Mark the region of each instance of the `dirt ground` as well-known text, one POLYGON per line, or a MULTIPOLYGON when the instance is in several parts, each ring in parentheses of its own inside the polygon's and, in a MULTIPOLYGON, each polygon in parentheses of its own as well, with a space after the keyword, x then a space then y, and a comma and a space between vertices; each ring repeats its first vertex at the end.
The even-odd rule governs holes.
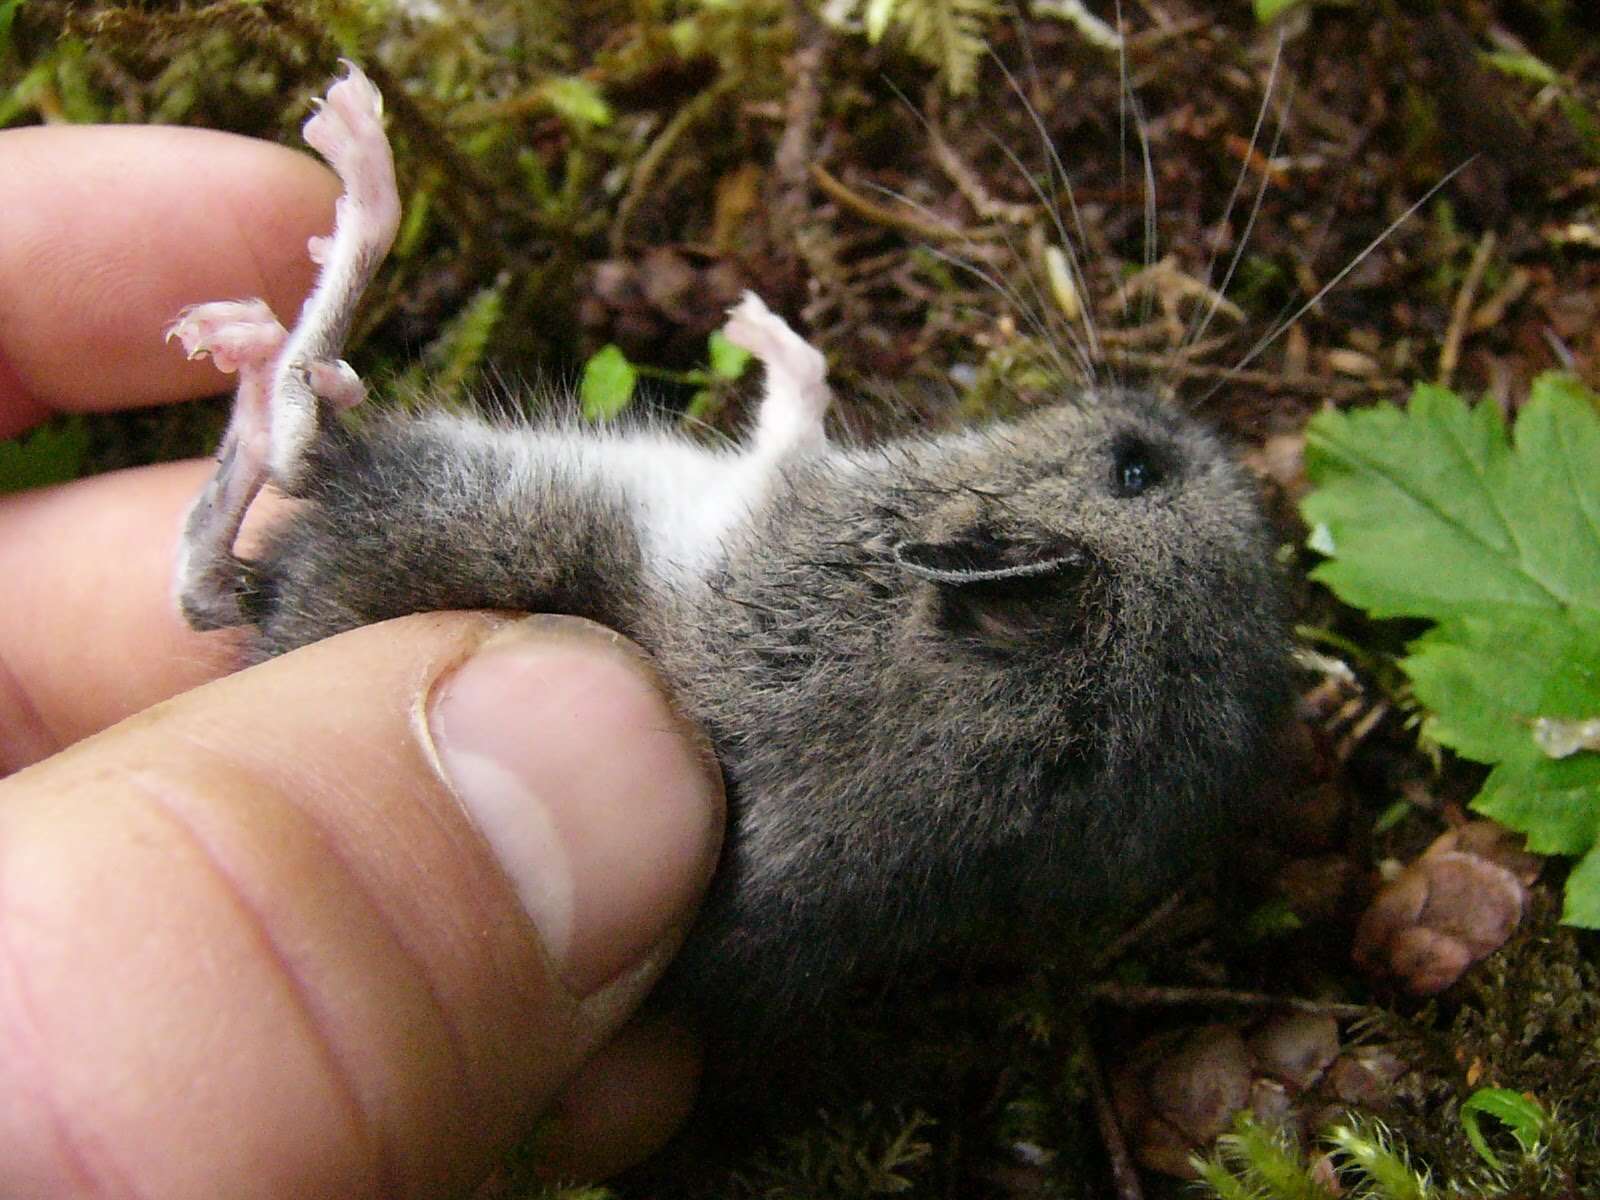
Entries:
MULTIPOLYGON (((737 429, 752 389, 706 373, 707 338, 743 287, 755 287, 825 350, 841 393, 840 430, 856 436, 1007 413, 1091 382, 1150 386, 1235 436, 1280 516, 1304 626, 1322 631, 1323 669, 1308 671, 1271 820, 1126 935, 1021 958, 1007 945, 866 991, 839 1044, 864 1069, 827 1077, 735 1137, 696 1131, 672 1156, 617 1186, 621 1195, 1175 1196, 1183 1185, 1137 1163, 1175 1166, 1226 1123, 1222 1094, 1258 1083, 1272 1053, 1320 1057, 1316 1085, 1289 1085, 1285 1102, 1302 1133, 1348 1105, 1376 1115, 1438 1180, 1501 1195, 1600 1195, 1600 943, 1555 923, 1561 865, 1548 863, 1509 946, 1428 1002, 1373 984, 1350 964, 1351 937, 1387 862, 1407 861, 1464 814, 1481 771, 1421 754, 1392 663, 1407 631, 1370 624, 1304 581, 1302 428, 1317 409, 1403 399, 1416 382, 1440 382, 1514 412, 1538 373, 1565 368, 1600 390, 1600 8, 1583 0, 1304 3, 1264 25, 1243 0, 1124 0, 1122 52, 1096 44, 1083 23, 1031 8, 974 16, 983 44, 964 95, 895 33, 872 45, 855 16, 830 24, 798 0, 620 4, 543 0, 538 4, 259 3, 88 5, 32 0, 16 11, 0 65, 8 121, 176 119, 297 143, 304 107, 343 53, 367 63, 388 98, 409 219, 357 335, 355 365, 391 391, 463 394, 533 377, 573 380, 602 345, 618 345, 644 380, 636 400, 724 432, 737 429), (1492 1178, 1458 1116, 1466 1096, 1486 1083, 1533 1095, 1560 1117, 1547 1155, 1492 1178), (1152 1130, 1143 1092, 1184 1090, 1193 1130, 1152 1130), (1300 1001, 1294 1027, 1273 997, 1300 1001)), ((225 409, 220 404, 98 420, 90 429, 91 470, 206 451, 225 409)), ((506 1196, 531 1188, 521 1159, 494 1186, 506 1196)))

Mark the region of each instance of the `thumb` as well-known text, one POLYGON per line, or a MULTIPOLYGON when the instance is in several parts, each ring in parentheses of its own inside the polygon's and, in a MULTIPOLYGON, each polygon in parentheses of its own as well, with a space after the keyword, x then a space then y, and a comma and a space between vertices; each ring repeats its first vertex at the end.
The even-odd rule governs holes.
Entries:
POLYGON ((702 743, 676 716, 636 650, 621 638, 579 620, 452 613, 411 617, 336 637, 181 695, 0 783, 0 1195, 287 1196, 452 1195, 475 1183, 637 1005, 678 943, 713 867, 722 825, 721 789, 702 743))

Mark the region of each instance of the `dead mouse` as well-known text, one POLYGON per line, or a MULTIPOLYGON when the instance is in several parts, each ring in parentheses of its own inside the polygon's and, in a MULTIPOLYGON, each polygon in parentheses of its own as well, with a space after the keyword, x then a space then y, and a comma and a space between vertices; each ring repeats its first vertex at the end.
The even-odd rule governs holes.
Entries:
POLYGON ((709 449, 663 429, 493 424, 458 414, 376 416, 353 429, 335 418, 363 389, 339 355, 357 301, 391 242, 399 211, 377 90, 351 66, 305 129, 346 184, 333 236, 311 243, 323 276, 290 332, 259 302, 198 305, 172 327, 187 349, 240 374, 239 396, 216 476, 189 515, 178 582, 183 611, 198 628, 253 624, 257 654, 268 656, 359 625, 422 610, 492 608, 575 613, 619 628, 651 652, 682 708, 708 730, 724 769, 732 811, 725 857, 699 921, 663 985, 663 995, 727 1036, 753 1038, 823 1005, 843 981, 888 968, 971 929, 1003 930, 1048 912, 1097 915, 1170 882, 1246 806, 1287 695, 1287 631, 1271 542, 1252 484, 1215 437, 1180 412, 1132 390, 1089 390, 1012 423, 861 448, 830 443, 822 426, 829 399, 823 358, 752 295, 733 310, 726 334, 763 361, 767 389, 744 445, 709 449), (306 501, 253 562, 232 553, 244 509, 265 481, 306 501))

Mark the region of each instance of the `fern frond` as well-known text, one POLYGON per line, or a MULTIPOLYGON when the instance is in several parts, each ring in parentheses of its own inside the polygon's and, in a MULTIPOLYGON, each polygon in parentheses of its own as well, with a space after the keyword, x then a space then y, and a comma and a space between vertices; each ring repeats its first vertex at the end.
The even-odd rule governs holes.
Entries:
POLYGON ((938 68, 951 95, 968 93, 975 83, 978 65, 988 49, 984 34, 986 25, 997 16, 999 9, 997 0, 898 0, 894 14, 895 21, 901 27, 909 51, 938 68))

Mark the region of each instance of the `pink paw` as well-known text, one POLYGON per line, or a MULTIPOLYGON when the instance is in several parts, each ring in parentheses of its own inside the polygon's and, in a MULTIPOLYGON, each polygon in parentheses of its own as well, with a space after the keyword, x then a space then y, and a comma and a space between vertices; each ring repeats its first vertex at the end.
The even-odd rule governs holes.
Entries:
POLYGON ((826 409, 829 397, 826 385, 826 361, 822 354, 802 338, 780 317, 772 312, 756 293, 747 291, 740 302, 730 310, 722 332, 729 341, 756 356, 767 368, 769 381, 779 379, 793 388, 804 402, 809 414, 819 416, 826 409))
POLYGON ((193 305, 183 309, 166 332, 166 340, 179 339, 189 359, 210 356, 218 369, 226 373, 237 372, 243 368, 264 367, 276 356, 287 334, 265 302, 257 299, 246 301, 221 301, 193 305))
MULTIPOLYGON (((346 75, 331 86, 325 98, 314 101, 316 111, 303 128, 304 139, 333 167, 344 184, 347 201, 365 210, 376 211, 398 206, 394 191, 392 154, 382 124, 383 103, 381 93, 358 67, 346 60, 346 75)), ((323 239, 313 239, 312 257, 321 262, 326 249, 315 244, 323 239)))

